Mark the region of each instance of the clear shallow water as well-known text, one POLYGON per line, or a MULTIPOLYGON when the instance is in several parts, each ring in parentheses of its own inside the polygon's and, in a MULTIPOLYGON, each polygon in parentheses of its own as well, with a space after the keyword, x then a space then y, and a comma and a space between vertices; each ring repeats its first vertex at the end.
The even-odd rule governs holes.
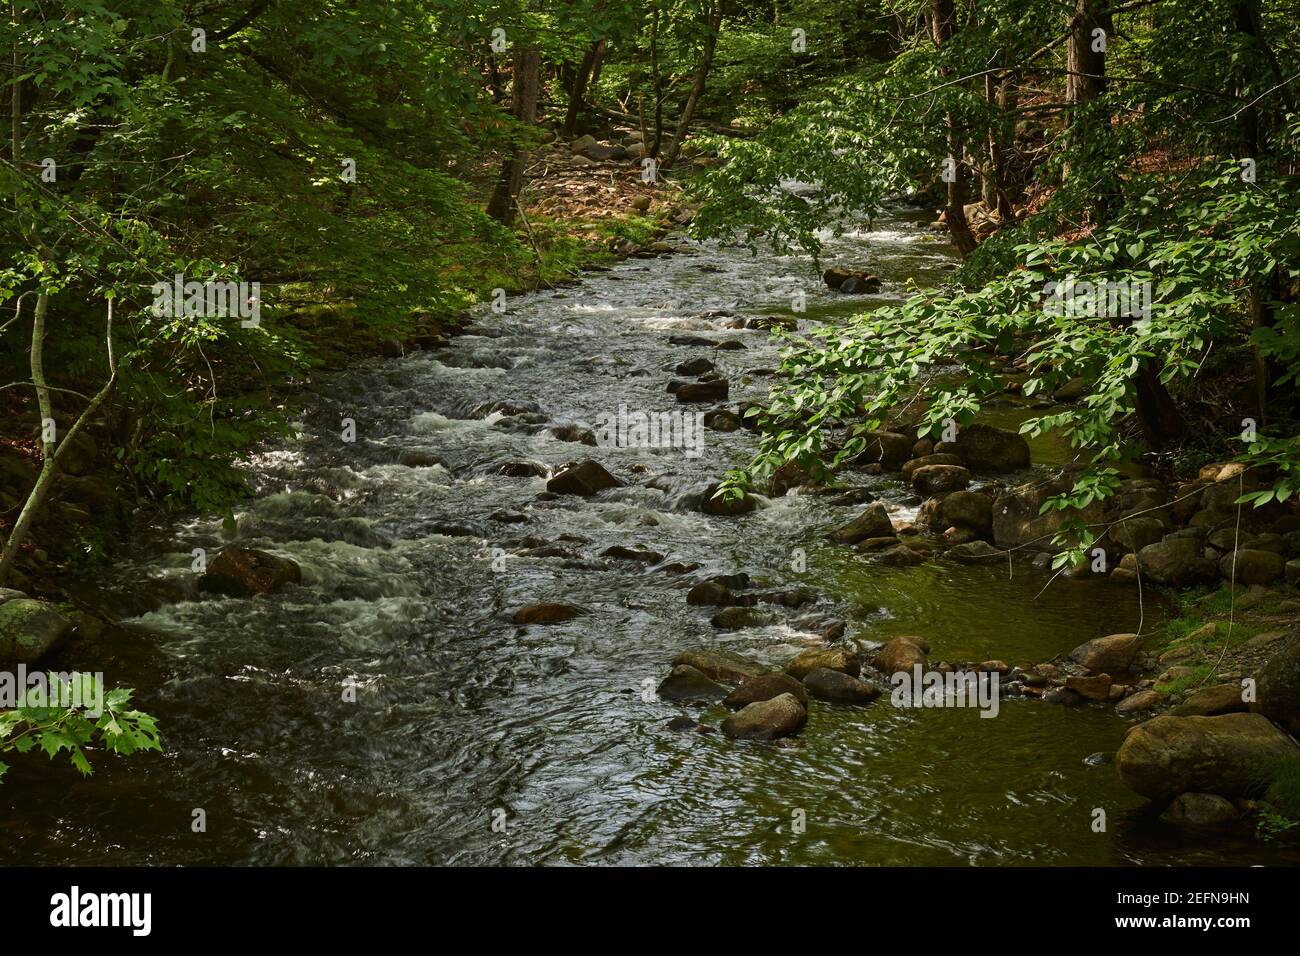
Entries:
MULTIPOLYGON (((136 637, 73 648, 66 661, 139 689, 141 706, 160 717, 167 752, 123 762, 101 759, 92 779, 30 759, 15 766, 0 791, 0 836, 9 862, 134 864, 547 863, 1083 864, 1272 862, 1276 852, 1230 834, 1197 844, 1149 819, 1109 765, 1087 766, 1084 757, 1117 748, 1127 723, 1108 712, 1005 700, 996 720, 969 711, 900 711, 882 700, 864 709, 815 704, 797 741, 759 746, 664 726, 683 711, 714 725, 722 717, 643 697, 686 647, 727 647, 777 665, 817 640, 788 621, 811 610, 848 619, 850 639, 874 641, 905 632, 926 635, 937 659, 1049 660, 1091 637, 1137 627, 1136 595, 1095 583, 1046 581, 1027 568, 877 567, 825 542, 823 531, 859 510, 812 496, 786 496, 740 518, 711 517, 680 507, 680 493, 748 459, 754 436, 706 431, 702 458, 671 450, 589 448, 466 413, 487 401, 535 402, 550 423, 587 422, 628 409, 675 410, 665 386, 677 361, 706 355, 729 375, 733 400, 764 395, 778 354, 763 332, 722 330, 709 309, 760 315, 784 310, 796 284, 809 291, 808 319, 833 317, 940 277, 950 264, 947 248, 902 215, 875 232, 832 240, 826 261, 867 266, 887 280, 882 295, 847 300, 824 291, 806 262, 696 246, 696 255, 624 263, 573 288, 523 296, 442 351, 368 364, 330 379, 311 399, 299 439, 266 449, 248 463, 258 493, 239 516, 238 543, 290 556, 304 568, 304 585, 267 599, 183 599, 133 619, 136 637), (823 600, 769 627, 717 633, 706 609, 686 606, 685 587, 706 572, 739 570, 771 582, 815 586, 823 600), (536 501, 545 479, 496 477, 489 466, 510 458, 557 464, 593 456, 629 484, 593 500, 536 501), (566 624, 522 629, 509 624, 513 609, 540 600, 574 601, 591 613, 566 624), (701 568, 693 578, 599 557, 609 545, 645 546, 701 568), (743 340, 743 352, 668 344, 669 335, 693 333, 743 340), (496 558, 529 537, 570 550, 570 556, 496 558), (412 449, 435 454, 442 464, 412 469, 395 462, 412 449), (1091 832, 1092 807, 1108 809, 1108 832, 1091 832), (340 441, 342 418, 356 419, 357 442, 340 441), (807 571, 789 570, 794 548, 807 551, 807 571), (207 833, 191 832, 193 809, 206 811, 207 833), (793 811, 805 811, 807 832, 792 833, 793 811), (507 833, 491 829, 497 809, 506 810, 507 833), (502 510, 527 516, 518 524, 491 517, 502 510)), ((220 547, 220 526, 198 520, 143 539, 115 583, 124 593, 192 589, 190 549, 220 547)), ((905 514, 917 504, 894 480, 861 478, 905 514)))

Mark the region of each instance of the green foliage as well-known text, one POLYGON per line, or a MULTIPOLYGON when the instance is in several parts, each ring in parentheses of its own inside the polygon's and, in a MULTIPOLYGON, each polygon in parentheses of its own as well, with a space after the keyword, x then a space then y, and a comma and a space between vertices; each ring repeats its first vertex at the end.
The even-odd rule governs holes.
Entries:
MULTIPOLYGON (((97 747, 125 756, 141 751, 162 750, 155 718, 130 706, 133 689, 115 688, 105 691, 94 674, 73 672, 69 674, 51 674, 49 687, 26 687, 16 709, 0 712, 0 754, 24 754, 39 748, 51 759, 66 751, 71 764, 85 776, 93 772, 86 750, 97 747)), ((9 768, 0 761, 0 780, 9 768)))

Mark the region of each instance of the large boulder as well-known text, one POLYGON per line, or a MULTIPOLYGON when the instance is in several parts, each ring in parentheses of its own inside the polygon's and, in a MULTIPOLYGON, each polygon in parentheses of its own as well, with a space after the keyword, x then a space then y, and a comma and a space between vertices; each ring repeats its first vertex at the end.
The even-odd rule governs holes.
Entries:
POLYGON ((721 483, 715 482, 709 484, 704 490, 700 501, 699 510, 704 513, 717 516, 726 516, 731 517, 752 512, 756 506, 756 499, 746 492, 728 497, 719 494, 721 483))
POLYGON ((546 490, 558 494, 571 494, 589 497, 603 490, 620 486, 621 482, 607 471, 602 465, 592 459, 586 459, 562 470, 548 481, 546 490))
POLYGON ((885 505, 879 502, 874 502, 855 518, 831 532, 831 539, 848 544, 855 544, 868 538, 894 536, 895 530, 885 505))
POLYGON ((957 491, 965 488, 970 483, 970 472, 962 466, 936 464, 924 466, 915 470, 912 474, 911 482, 919 493, 927 497, 957 491))
POLYGON ((1268 584, 1283 578, 1286 561, 1282 555, 1270 551, 1254 549, 1240 549, 1223 556, 1219 563, 1219 571, 1223 577, 1248 586, 1259 584, 1268 584))
POLYGON ((233 547, 226 547, 209 563, 197 586, 203 591, 244 598, 273 593, 288 585, 302 583, 302 574, 299 565, 294 561, 259 550, 233 547))
POLYGON ((1235 713, 1208 717, 1160 716, 1131 728, 1118 751, 1117 764, 1122 782, 1135 792, 1154 800, 1167 800, 1186 792, 1212 793, 1232 798, 1246 796, 1260 785, 1261 773, 1281 759, 1300 759, 1300 746, 1260 713, 1235 713))
POLYGON ((1193 693, 1180 705, 1173 709, 1172 714, 1179 716, 1211 716, 1228 713, 1248 711, 1248 705, 1243 699, 1243 687, 1237 684, 1222 684, 1204 688, 1193 693))
POLYGON ((734 739, 771 740, 795 734, 803 727, 807 719, 807 710, 793 694, 785 693, 774 698, 749 704, 722 721, 723 733, 734 739))
POLYGON ((873 684, 869 684, 841 671, 819 667, 813 669, 804 676, 803 683, 811 694, 818 699, 829 702, 862 704, 871 702, 881 695, 881 689, 873 684))
POLYGON ((729 384, 727 379, 723 378, 716 379, 682 383, 672 391, 678 403, 704 402, 715 402, 725 400, 729 394, 729 384))
POLYGON ((1141 650, 1141 638, 1135 633, 1122 633, 1092 639, 1075 648, 1069 655, 1069 659, 1095 673, 1120 673, 1130 669, 1141 650))
POLYGON ((957 453, 964 459, 967 467, 976 472, 1007 472, 1030 467, 1030 451, 1027 441, 1019 434, 988 425, 976 423, 962 427, 958 431, 956 442, 957 453))
POLYGON ((774 672, 745 679, 723 699, 723 705, 732 710, 740 709, 750 704, 772 699, 783 694, 793 694, 805 708, 808 702, 808 692, 801 682, 788 674, 774 672))
POLYGON ((983 534, 991 531, 992 519, 992 501, 988 496, 970 491, 957 491, 943 497, 940 509, 941 518, 947 525, 969 528, 983 534))
POLYGON ((1145 547, 1160 542, 1168 530, 1163 522, 1157 518, 1148 516, 1125 518, 1109 530, 1109 535, 1112 540, 1126 551, 1134 553, 1139 552, 1145 547))
POLYGON ((1060 510, 1053 508, 1043 512, 1043 504, 1049 498, 1069 491, 1073 486, 1073 479, 1066 474, 1044 482, 1030 482, 1007 489, 995 499, 993 509, 993 543, 1004 548, 1025 547, 1043 551, 1055 551, 1052 538, 1069 521, 1081 521, 1085 524, 1094 524, 1102 518, 1104 508, 1100 502, 1093 502, 1085 508, 1060 510))
POLYGON ((1212 582, 1218 578, 1218 568, 1213 560, 1204 557, 1202 547, 1193 538, 1168 538, 1160 542, 1146 546, 1137 555, 1138 570, 1144 578, 1157 584, 1176 587, 1212 582))
POLYGON ((1267 662, 1259 672, 1256 682, 1256 699, 1251 705, 1250 710, 1263 715, 1293 734, 1300 735, 1300 639, 1294 639, 1267 662))
POLYGON ((48 603, 24 597, 20 597, 0 602, 0 664, 25 664, 33 662, 58 647, 73 629, 74 623, 48 603))

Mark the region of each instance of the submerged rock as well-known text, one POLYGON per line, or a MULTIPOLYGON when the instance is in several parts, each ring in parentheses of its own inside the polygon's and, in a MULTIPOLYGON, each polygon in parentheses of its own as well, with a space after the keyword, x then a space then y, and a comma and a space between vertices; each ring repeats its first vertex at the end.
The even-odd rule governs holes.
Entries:
POLYGON ((699 669, 687 664, 678 664, 673 667, 669 675, 660 684, 657 691, 659 697, 670 700, 717 700, 727 696, 728 690, 699 669))
POLYGON ((620 486, 622 483, 608 472, 600 463, 590 459, 586 459, 561 471, 548 481, 546 490, 559 494, 572 494, 589 497, 603 490, 620 486))
POLYGON ((783 693, 774 698, 749 704, 722 721, 722 731, 732 739, 772 740, 795 734, 804 727, 807 719, 807 710, 792 693, 783 693))
POLYGON ((208 564, 197 585, 202 591, 244 598, 273 593, 288 585, 302 583, 302 574, 299 565, 294 561, 259 550, 234 547, 226 547, 208 564))
POLYGON ((586 613, 585 609, 575 605, 564 603, 538 603, 518 609, 512 616, 512 623, 518 626, 523 626, 536 624, 543 625, 565 622, 586 613))
POLYGON ((1161 815, 1161 819, 1174 824, 1188 826, 1210 826, 1224 824, 1237 819, 1239 813, 1233 802, 1221 796, 1207 793, 1184 793, 1175 798, 1161 815))

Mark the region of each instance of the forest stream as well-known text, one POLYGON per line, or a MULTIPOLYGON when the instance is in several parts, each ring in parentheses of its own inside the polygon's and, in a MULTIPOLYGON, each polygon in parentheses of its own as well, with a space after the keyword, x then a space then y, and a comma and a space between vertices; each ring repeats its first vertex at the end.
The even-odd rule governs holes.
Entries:
MULTIPOLYGON (((1130 723, 1107 706, 1060 707, 1029 699, 1005 699, 995 720, 974 709, 898 709, 885 696, 863 708, 813 702, 801 737, 766 745, 667 725, 680 714, 713 728, 727 711, 662 701, 652 692, 680 651, 701 647, 734 650, 776 667, 821 639, 792 622, 817 615, 845 620, 848 640, 867 645, 901 634, 923 634, 938 660, 1046 662, 1097 636, 1157 626, 1165 613, 1156 598, 1098 580, 1056 580, 1023 564, 879 566, 825 535, 861 509, 829 494, 763 498, 750 514, 714 517, 692 506, 691 492, 748 461, 757 446, 754 432, 705 430, 699 458, 676 448, 593 447, 554 438, 556 424, 597 422, 627 410, 696 412, 710 405, 677 405, 666 389, 678 362, 708 357, 730 381, 730 401, 764 398, 780 348, 765 330, 725 328, 726 316, 791 315, 791 290, 808 290, 801 330, 942 279, 952 252, 911 210, 894 209, 871 230, 826 237, 826 260, 864 263, 885 282, 879 295, 845 296, 820 286, 810 261, 679 239, 685 251, 657 259, 630 259, 568 287, 509 298, 502 314, 483 307, 470 331, 443 348, 368 362, 315 385, 295 439, 271 443, 246 462, 257 495, 240 508, 235 538, 207 518, 146 533, 108 584, 132 616, 127 631, 81 647, 73 664, 104 671, 109 682, 137 687, 140 706, 158 717, 165 750, 76 780, 33 763, 14 767, 3 791, 0 837, 12 862, 76 864, 850 864, 887 865, 1272 863, 1276 848, 1232 834, 1190 841, 1120 783, 1111 759, 1130 723), (815 588, 819 601, 757 627, 718 631, 684 593, 702 575, 741 572, 772 586, 815 588), (291 558, 302 567, 303 585, 250 600, 196 594, 192 549, 214 553, 228 540, 291 558), (501 461, 560 464, 590 456, 625 483, 591 498, 545 495, 546 476, 501 477, 501 461), (510 623, 515 609, 541 601, 573 602, 588 612, 565 623, 520 627, 510 623), (661 553, 659 564, 601 556, 614 545, 661 553), (670 343, 674 335, 742 341, 744 349, 670 343), (1107 810, 1107 832, 1093 832, 1092 808, 1107 810), (356 441, 341 439, 345 419, 355 420, 356 441), (806 832, 793 832, 794 811, 804 810, 806 832), (145 596, 172 595, 152 610, 145 596)), ((921 503, 897 476, 843 473, 907 519, 921 503)), ((1036 470, 1062 464, 1070 452, 1047 438, 1031 442, 1036 470)), ((988 419, 1004 426, 1030 414, 1006 406, 988 419)))

